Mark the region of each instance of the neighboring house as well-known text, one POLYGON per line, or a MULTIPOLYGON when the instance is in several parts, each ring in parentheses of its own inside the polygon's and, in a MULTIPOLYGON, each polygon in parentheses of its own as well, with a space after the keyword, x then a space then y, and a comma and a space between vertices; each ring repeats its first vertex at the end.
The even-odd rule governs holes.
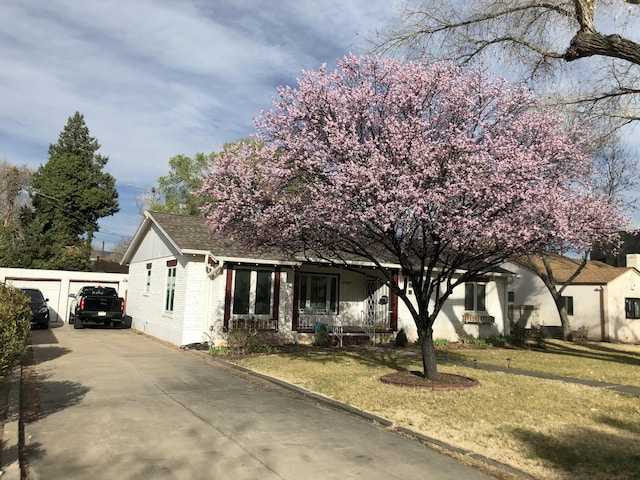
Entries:
MULTIPOLYGON (((572 331, 576 332, 585 331, 588 339, 595 340, 631 343, 640 343, 640 273, 637 268, 640 263, 640 255, 627 255, 627 267, 614 267, 599 261, 589 261, 581 272, 564 291, 563 295, 572 331)), ((551 295, 542 281, 533 271, 518 263, 510 263, 503 266, 517 276, 509 286, 509 308, 511 320, 523 326, 559 327, 561 325, 558 311, 551 295)), ((550 255, 549 259, 558 287, 566 282, 579 266, 582 260, 550 255)))
MULTIPOLYGON (((417 339, 416 327, 408 309, 385 285, 373 264, 354 262, 357 272, 330 266, 322 262, 310 262, 271 252, 252 250, 228 239, 212 237, 203 218, 147 211, 144 218, 121 262, 129 265, 129 285, 127 314, 132 317, 132 327, 175 345, 203 342, 209 334, 216 344, 224 343, 226 333, 250 325, 271 337, 271 341, 280 343, 311 342, 318 323, 327 323, 340 343, 350 335, 366 335, 371 339, 389 338, 403 327, 410 341, 417 339)), ((508 333, 507 306, 507 284, 512 275, 506 271, 500 270, 456 288, 434 325, 434 338, 444 338, 455 341, 462 337, 494 336, 508 333)), ((397 273, 402 283, 399 266, 390 265, 397 273)))
POLYGON ((617 267, 622 267, 629 266, 627 263, 627 254, 640 254, 640 231, 636 230, 635 231, 623 232, 619 232, 621 243, 614 253, 611 253, 611 249, 602 247, 598 245, 595 246, 590 253, 590 258, 617 267))

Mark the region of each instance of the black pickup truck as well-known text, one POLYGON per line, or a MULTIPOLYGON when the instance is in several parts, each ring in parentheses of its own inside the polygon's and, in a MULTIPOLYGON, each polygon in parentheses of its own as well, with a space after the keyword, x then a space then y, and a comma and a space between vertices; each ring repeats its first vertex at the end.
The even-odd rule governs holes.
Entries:
POLYGON ((123 298, 119 297, 115 288, 99 286, 85 286, 80 289, 78 293, 68 295, 73 299, 71 302, 69 316, 69 323, 73 322, 74 328, 78 329, 83 328, 85 323, 94 323, 117 327, 121 327, 125 311, 125 302, 123 298))

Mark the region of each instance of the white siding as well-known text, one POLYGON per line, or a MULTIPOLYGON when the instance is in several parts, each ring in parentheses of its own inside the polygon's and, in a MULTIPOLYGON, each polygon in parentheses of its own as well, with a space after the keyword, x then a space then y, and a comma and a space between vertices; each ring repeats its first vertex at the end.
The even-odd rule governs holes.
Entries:
MULTIPOLYGON (((488 325, 465 324, 462 320, 465 310, 464 306, 465 294, 464 285, 458 286, 447 300, 444 306, 437 317, 433 327, 433 339, 445 339, 451 341, 458 341, 462 338, 485 338, 502 335, 509 332, 506 310, 506 300, 507 278, 498 277, 486 282, 486 304, 487 314, 495 317, 495 323, 488 325)), ((398 329, 404 328, 410 343, 418 339, 417 328, 408 308, 403 301, 399 299, 398 329)), ((413 304, 415 305, 415 296, 413 304)))
POLYGON ((554 302, 547 288, 539 277, 528 269, 513 263, 509 263, 503 266, 508 270, 516 274, 516 277, 509 286, 508 289, 514 292, 515 297, 514 302, 514 306, 531 306, 535 309, 529 312, 526 318, 526 327, 536 324, 543 326, 561 326, 558 312, 554 302))
POLYGON ((609 341, 629 343, 640 343, 640 319, 627 319, 625 309, 625 298, 640 298, 640 274, 635 270, 629 270, 611 282, 605 289, 605 297, 604 302, 606 310, 606 315, 605 334, 609 341))
POLYGON ((176 292, 173 312, 165 312, 165 300, 167 276, 167 261, 176 260, 178 254, 172 245, 162 240, 154 227, 145 236, 132 259, 129 268, 130 287, 127 311, 132 320, 132 327, 162 340, 178 345, 184 344, 183 318, 184 306, 183 293, 185 289, 184 284, 186 280, 184 265, 179 262, 176 268, 176 292), (147 264, 151 264, 151 285, 148 293, 145 292, 147 269, 147 264))

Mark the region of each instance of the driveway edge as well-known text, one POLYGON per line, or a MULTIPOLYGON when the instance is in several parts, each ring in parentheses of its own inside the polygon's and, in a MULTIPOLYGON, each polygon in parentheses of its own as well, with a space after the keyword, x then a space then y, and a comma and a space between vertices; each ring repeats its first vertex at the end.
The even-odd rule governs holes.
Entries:
POLYGON ((2 480, 21 480, 21 471, 19 458, 20 444, 20 425, 21 365, 13 368, 8 378, 9 385, 9 389, 7 401, 7 416, 4 425, 4 432, 2 438, 2 463, 0 466, 0 473, 2 480))

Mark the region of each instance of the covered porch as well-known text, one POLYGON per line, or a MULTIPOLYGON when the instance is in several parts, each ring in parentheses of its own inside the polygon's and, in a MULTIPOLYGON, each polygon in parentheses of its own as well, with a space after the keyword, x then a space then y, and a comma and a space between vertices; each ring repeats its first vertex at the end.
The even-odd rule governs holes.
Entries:
POLYGON ((336 276, 332 272, 314 271, 308 272, 303 270, 298 273, 296 281, 298 295, 293 302, 299 308, 294 312, 293 329, 300 333, 316 333, 323 324, 337 346, 367 342, 373 344, 390 340, 392 334, 397 331, 398 319, 398 298, 380 278, 351 272, 342 272, 336 276))

